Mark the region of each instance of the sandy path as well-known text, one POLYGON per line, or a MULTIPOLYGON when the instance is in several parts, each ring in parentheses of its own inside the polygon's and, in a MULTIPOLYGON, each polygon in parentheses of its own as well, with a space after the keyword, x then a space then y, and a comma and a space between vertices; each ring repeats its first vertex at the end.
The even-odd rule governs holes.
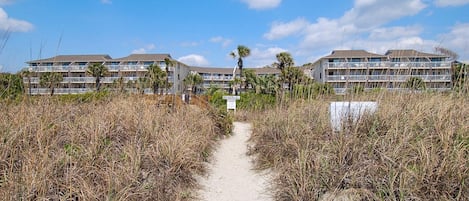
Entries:
POLYGON ((251 125, 247 123, 234 122, 233 136, 221 141, 220 147, 215 151, 213 161, 209 167, 209 174, 208 178, 202 178, 200 182, 203 188, 199 194, 202 201, 268 201, 272 200, 267 194, 267 190, 266 189, 268 185, 267 177, 265 173, 260 174, 252 170, 253 166, 251 162, 251 158, 246 155, 247 149, 247 141, 251 133, 251 125))

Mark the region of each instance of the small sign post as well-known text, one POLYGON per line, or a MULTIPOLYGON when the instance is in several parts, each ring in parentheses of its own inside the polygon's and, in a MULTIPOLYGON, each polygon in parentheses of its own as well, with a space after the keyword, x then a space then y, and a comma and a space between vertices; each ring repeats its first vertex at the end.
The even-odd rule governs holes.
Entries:
POLYGON ((223 99, 226 100, 227 100, 227 111, 232 110, 236 111, 236 100, 240 100, 240 96, 223 96, 223 99))

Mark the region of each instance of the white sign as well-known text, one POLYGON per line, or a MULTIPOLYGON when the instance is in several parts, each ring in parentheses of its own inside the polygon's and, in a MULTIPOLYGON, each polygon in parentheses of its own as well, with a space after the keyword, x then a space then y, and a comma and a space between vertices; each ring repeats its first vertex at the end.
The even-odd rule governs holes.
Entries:
POLYGON ((223 96, 223 99, 227 100, 227 110, 234 109, 232 110, 236 110, 236 100, 240 100, 240 96, 223 96))
POLYGON ((372 113, 376 112, 378 108, 378 104, 375 102, 331 102, 330 107, 330 112, 331 124, 334 131, 340 131, 344 125, 344 121, 351 120, 355 123, 358 123, 359 119, 366 113, 372 113))

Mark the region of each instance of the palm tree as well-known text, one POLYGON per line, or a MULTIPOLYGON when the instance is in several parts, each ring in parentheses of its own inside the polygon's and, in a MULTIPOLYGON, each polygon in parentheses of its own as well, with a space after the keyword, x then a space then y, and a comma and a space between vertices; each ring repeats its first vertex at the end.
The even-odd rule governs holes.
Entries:
POLYGON ((238 91, 238 87, 239 89, 242 82, 241 78, 237 77, 233 78, 235 79, 229 81, 230 88, 233 90, 233 94, 238 95, 236 92, 238 91))
POLYGON ((420 77, 410 77, 407 81, 405 85, 405 86, 413 91, 420 90, 425 90, 426 88, 426 86, 424 80, 420 77))
POLYGON ((203 78, 197 73, 190 73, 183 81, 184 85, 189 86, 190 86, 192 93, 195 94, 197 88, 196 87, 201 84, 203 83, 203 78))
POLYGON ((254 70, 252 69, 248 69, 243 72, 243 77, 245 77, 245 87, 247 88, 249 85, 251 88, 251 89, 255 90, 257 82, 257 76, 254 70))
POLYGON ((166 66, 165 71, 166 69, 166 81, 165 86, 166 90, 169 90, 170 86, 169 85, 169 68, 174 66, 176 65, 176 61, 175 61, 168 57, 167 56, 164 60, 166 66))
MULTIPOLYGON (((163 86, 166 80, 166 76, 167 76, 166 72, 161 69, 157 64, 151 64, 147 69, 147 77, 149 78, 149 82, 153 89, 153 93, 156 94, 157 94, 159 89, 163 86)), ((162 95, 162 90, 161 93, 162 95)))
POLYGON ((25 69, 21 71, 20 74, 22 78, 25 78, 25 76, 28 80, 28 95, 31 95, 32 92, 30 91, 32 90, 31 87, 31 78, 32 72, 26 69, 25 69))
POLYGON ((87 68, 86 73, 94 77, 95 77, 95 81, 96 91, 99 91, 100 89, 100 81, 108 72, 108 68, 104 65, 100 63, 96 63, 89 65, 87 68))
POLYGON ((230 53, 230 56, 238 60, 237 65, 240 71, 240 77, 242 81, 243 70, 243 58, 244 58, 250 55, 250 49, 247 47, 242 45, 238 45, 236 53, 235 51, 234 51, 230 53))
MULTIPOLYGON (((294 62, 292 57, 290 53, 286 52, 281 52, 276 55, 277 61, 277 63, 274 63, 273 66, 274 66, 280 70, 281 72, 279 81, 280 86, 279 90, 280 88, 283 97, 284 88, 284 84, 287 80, 288 78, 288 74, 285 70, 290 67, 294 65, 294 62)), ((289 91, 291 87, 292 86, 289 86, 289 91)))
POLYGON ((59 83, 63 81, 63 77, 62 74, 55 72, 46 72, 40 75, 40 84, 42 87, 46 87, 50 89, 51 93, 51 96, 53 96, 55 88, 58 87, 59 83))
POLYGON ((125 89, 125 80, 122 76, 117 79, 113 81, 113 84, 114 88, 118 89, 119 94, 120 93, 124 93, 125 89))
POLYGON ((294 66, 294 61, 290 53, 286 52, 280 52, 282 53, 278 53, 276 56, 278 62, 273 64, 280 70, 283 71, 288 67, 294 66))

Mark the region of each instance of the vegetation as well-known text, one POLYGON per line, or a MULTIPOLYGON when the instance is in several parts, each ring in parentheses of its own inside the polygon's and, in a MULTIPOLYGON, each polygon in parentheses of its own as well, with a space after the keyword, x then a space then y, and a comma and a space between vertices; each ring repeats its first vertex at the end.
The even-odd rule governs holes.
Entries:
POLYGON ((346 127, 338 133, 332 131, 328 113, 329 103, 321 100, 315 101, 299 101, 291 103, 288 107, 278 107, 261 114, 262 118, 254 119, 251 154, 258 156, 257 165, 260 169, 271 168, 276 172, 274 187, 276 200, 459 200, 469 200, 469 166, 469 108, 465 97, 457 98, 442 94, 405 94, 381 93, 376 96, 364 95, 353 98, 367 100, 378 100, 379 108, 376 114, 365 116, 356 124, 346 127))
POLYGON ((29 95, 31 95, 32 90, 31 87, 32 86, 31 83, 31 77, 33 73, 30 71, 26 69, 24 69, 20 71, 19 74, 21 77, 22 78, 26 78, 28 82, 27 89, 29 91, 25 92, 27 91, 24 92, 28 94, 29 95))
POLYGON ((420 77, 411 77, 406 81, 405 86, 407 88, 413 90, 425 90, 426 88, 426 86, 424 80, 420 77))
MULTIPOLYGON (((167 75, 166 72, 161 69, 158 65, 154 64, 151 64, 147 69, 147 75, 148 81, 152 87, 153 91, 153 94, 158 94, 159 89, 165 86, 166 80, 167 75)), ((163 90, 161 90, 161 94, 163 94, 163 90)))
POLYGON ((171 58, 168 57, 164 59, 164 60, 166 67, 165 66, 166 76, 165 88, 168 92, 169 90, 171 86, 170 87, 169 77, 170 73, 169 68, 174 66, 178 63, 176 61, 171 59, 171 58))
POLYGON ((108 73, 108 69, 104 64, 100 63, 94 63, 90 65, 89 65, 86 70, 86 73, 94 77, 95 79, 95 83, 96 91, 100 91, 101 83, 100 85, 101 78, 102 78, 108 73))
MULTIPOLYGON (((232 57, 236 59, 237 59, 237 65, 240 71, 240 77, 241 81, 245 81, 244 80, 242 76, 244 75, 243 72, 243 58, 248 57, 250 54, 250 49, 247 47, 243 45, 238 45, 236 51, 231 52, 230 55, 232 57)), ((241 88, 243 88, 244 83, 241 83, 241 88)), ((245 85, 244 88, 246 88, 245 85)))
POLYGON ((190 87, 191 89, 191 93, 196 94, 197 90, 197 86, 198 86, 203 83, 203 78, 197 73, 190 73, 183 81, 185 86, 190 87))
POLYGON ((469 70, 469 68, 468 64, 459 63, 454 65, 452 70, 453 70, 452 80, 453 82, 453 90, 460 93, 467 93, 469 90, 469 82, 467 81, 469 78, 468 74, 469 70))
POLYGON ((44 87, 49 88, 50 92, 50 95, 53 96, 55 91, 55 88, 59 86, 60 82, 64 81, 63 80, 63 76, 59 73, 55 72, 44 72, 46 73, 42 73, 39 79, 40 83, 39 81, 40 86, 44 87))
POLYGON ((1 103, 0 108, 3 114, 0 118, 0 192, 3 200, 190 200, 197 185, 194 175, 206 172, 205 163, 208 159, 217 136, 225 133, 215 133, 224 130, 216 125, 224 125, 212 117, 213 114, 203 110, 192 110, 188 108, 180 108, 185 112, 168 113, 160 108, 148 106, 155 105, 149 100, 139 97, 117 97, 88 102, 64 102, 54 97, 35 97, 32 103, 9 104, 1 103))
POLYGON ((19 97, 23 92, 23 81, 21 77, 21 76, 13 74, 5 73, 0 73, 0 98, 5 99, 15 99, 19 97))

